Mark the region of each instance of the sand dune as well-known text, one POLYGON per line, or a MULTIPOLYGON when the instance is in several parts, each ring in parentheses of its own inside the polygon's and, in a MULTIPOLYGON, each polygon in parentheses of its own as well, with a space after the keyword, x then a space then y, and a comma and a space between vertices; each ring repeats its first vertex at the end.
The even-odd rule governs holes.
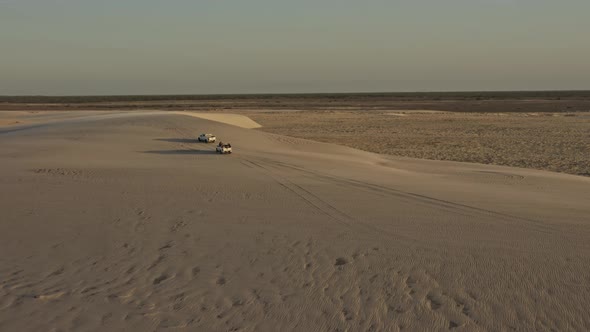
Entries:
POLYGON ((243 115, 238 114, 220 113, 209 113, 187 112, 174 112, 177 114, 191 116, 209 120, 224 123, 243 128, 253 129, 254 128, 259 128, 262 126, 248 117, 243 115))
POLYGON ((281 136, 194 117, 165 113, 117 113, 70 119, 50 119, 41 125, 0 128, 0 331, 102 330, 268 331, 531 330, 590 330, 590 178, 507 167, 386 157, 341 146, 281 136), (211 132, 234 146, 234 155, 216 155, 213 146, 194 142, 200 132, 211 132))

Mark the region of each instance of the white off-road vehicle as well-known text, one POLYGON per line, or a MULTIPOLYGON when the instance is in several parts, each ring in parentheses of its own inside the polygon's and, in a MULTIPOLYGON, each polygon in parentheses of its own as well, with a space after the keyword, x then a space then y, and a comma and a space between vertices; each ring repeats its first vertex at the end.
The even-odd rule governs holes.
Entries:
POLYGON ((212 134, 202 134, 198 137, 198 141, 201 142, 209 143, 213 143, 216 141, 216 137, 212 134))
POLYGON ((216 152, 222 154, 230 154, 232 153, 232 149, 231 144, 222 144, 220 143, 216 148, 216 152))

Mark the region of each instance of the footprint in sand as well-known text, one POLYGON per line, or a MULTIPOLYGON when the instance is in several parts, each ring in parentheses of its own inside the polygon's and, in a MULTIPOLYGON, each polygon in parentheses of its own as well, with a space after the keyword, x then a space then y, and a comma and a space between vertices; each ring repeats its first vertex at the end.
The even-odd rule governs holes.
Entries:
POLYGON ((153 284, 156 285, 160 284, 161 283, 167 279, 168 279, 168 275, 164 274, 162 274, 162 275, 154 279, 153 284))

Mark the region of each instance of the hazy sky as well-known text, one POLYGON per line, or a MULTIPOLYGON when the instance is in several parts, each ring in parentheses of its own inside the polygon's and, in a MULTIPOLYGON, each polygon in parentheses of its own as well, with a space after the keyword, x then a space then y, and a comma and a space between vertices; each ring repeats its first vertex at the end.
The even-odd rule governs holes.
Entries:
POLYGON ((590 89, 590 0, 229 0, 0 0, 0 94, 97 94, 323 92, 567 89, 590 89))

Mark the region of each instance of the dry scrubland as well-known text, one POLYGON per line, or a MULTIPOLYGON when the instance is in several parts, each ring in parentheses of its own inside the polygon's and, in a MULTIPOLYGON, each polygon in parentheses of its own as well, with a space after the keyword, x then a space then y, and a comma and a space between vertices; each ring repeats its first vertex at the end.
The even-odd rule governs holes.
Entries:
POLYGON ((362 110, 374 111, 393 110, 421 110, 428 109, 458 112, 559 112, 590 111, 590 91, 545 91, 529 92, 517 91, 515 92, 446 92, 414 93, 357 93, 335 94, 279 94, 257 95, 163 95, 141 96, 33 96, 0 96, 0 110, 134 110, 141 109, 210 111, 215 110, 235 111, 240 110, 362 110))
POLYGON ((270 112, 248 113, 252 118, 263 126, 262 130, 273 133, 344 145, 372 152, 418 158, 472 162, 539 169, 588 176, 590 175, 590 113, 494 113, 480 114, 475 113, 379 112, 307 111, 307 112, 270 112))

